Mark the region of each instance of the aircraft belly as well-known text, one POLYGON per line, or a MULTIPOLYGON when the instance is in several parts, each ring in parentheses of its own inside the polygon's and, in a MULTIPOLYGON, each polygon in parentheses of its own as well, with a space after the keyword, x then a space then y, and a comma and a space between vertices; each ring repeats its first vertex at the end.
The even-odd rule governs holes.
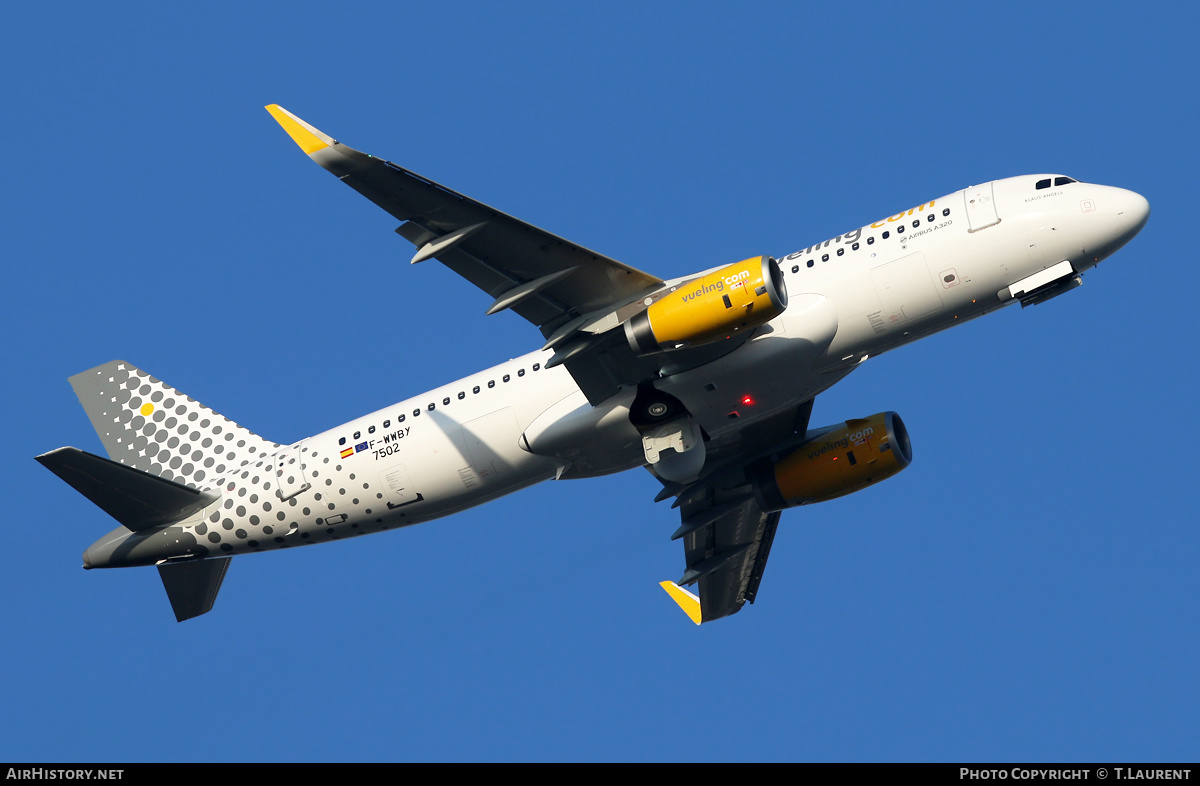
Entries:
POLYGON ((553 476, 555 469, 554 462, 543 457, 533 456, 518 447, 521 432, 513 408, 506 407, 462 424, 446 423, 435 433, 413 443, 412 448, 397 455, 397 461, 382 470, 389 483, 384 497, 388 511, 402 524, 420 523, 466 509, 553 476))
POLYGON ((549 408, 530 423, 522 435, 522 442, 531 454, 553 458, 562 469, 558 477, 568 479, 600 476, 640 466, 645 460, 640 435, 629 420, 629 406, 633 398, 633 391, 626 391, 593 408, 582 391, 577 391, 549 408))
POLYGON ((222 500, 186 526, 174 525, 152 537, 128 538, 105 549, 124 564, 148 564, 171 557, 207 557, 228 556, 336 540, 424 522, 461 511, 553 476, 554 461, 526 453, 515 446, 519 431, 510 410, 511 427, 501 416, 490 422, 491 432, 473 431, 485 447, 470 445, 456 425, 450 436, 438 430, 428 430, 424 439, 413 439, 401 450, 383 456, 367 450, 339 461, 336 453, 305 449, 304 459, 311 486, 281 502, 266 485, 275 480, 274 473, 233 477, 224 483, 222 500), (474 468, 484 459, 495 471, 484 483, 479 481, 474 468), (507 435, 503 440, 492 440, 499 432, 507 435), (512 442, 513 450, 503 447, 502 442, 512 442))
POLYGON ((738 351, 692 371, 663 379, 656 386, 682 400, 711 438, 728 431, 738 430, 755 421, 807 400, 828 387, 839 378, 820 373, 817 367, 838 330, 837 316, 831 299, 815 294, 802 294, 793 298, 787 313, 795 312, 787 322, 787 330, 759 335, 738 351))
POLYGON ((1078 233, 1071 232, 1064 222, 1057 222, 1061 225, 1056 227, 1045 226, 1025 238, 1026 252, 1034 272, 1047 268, 1066 260, 1077 260, 1083 255, 1083 246, 1078 233))
POLYGON ((515 472, 519 449, 517 442, 521 431, 512 407, 507 407, 462 424, 461 431, 467 451, 468 466, 474 479, 464 476, 464 483, 468 485, 503 486, 510 482, 515 472))

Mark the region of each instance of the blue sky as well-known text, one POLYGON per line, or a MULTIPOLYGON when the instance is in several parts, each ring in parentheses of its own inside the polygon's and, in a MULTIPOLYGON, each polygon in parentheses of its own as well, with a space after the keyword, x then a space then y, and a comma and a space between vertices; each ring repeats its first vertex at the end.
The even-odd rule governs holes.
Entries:
POLYGON ((25 4, 8 11, 0 37, 7 161, 4 193, 4 474, 8 477, 4 625, 1 760, 65 761, 626 760, 1195 760, 1200 732, 1200 536, 1195 509, 1195 197, 1195 11, 1151 4, 860 5, 651 3, 449 3, 119 5, 25 4), (1068 295, 1032 309, 1009 309, 875 359, 816 401, 814 425, 895 409, 910 428, 916 460, 904 474, 849 498, 785 513, 756 605, 716 624, 693 627, 656 584, 683 571, 675 520, 647 473, 543 485, 440 522, 329 545, 234 560, 213 614, 177 625, 154 570, 82 571, 79 554, 113 522, 32 460, 62 444, 103 452, 66 378, 115 357, 128 360, 273 441, 293 441, 534 348, 540 336, 515 315, 482 316, 490 299, 435 263, 411 266, 393 219, 308 161, 262 108, 277 102, 349 145, 389 159, 539 226, 666 278, 765 253, 781 255, 973 183, 1039 171, 1139 190, 1154 209, 1145 231, 1068 295))

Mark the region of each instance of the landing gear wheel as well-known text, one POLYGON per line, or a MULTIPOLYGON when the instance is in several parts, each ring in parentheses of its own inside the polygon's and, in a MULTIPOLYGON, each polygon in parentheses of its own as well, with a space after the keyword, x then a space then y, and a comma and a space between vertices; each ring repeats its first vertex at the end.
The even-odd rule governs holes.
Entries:
POLYGON ((657 418, 662 418, 669 412, 670 408, 666 402, 662 401, 655 401, 646 408, 647 413, 650 417, 657 418))
POLYGON ((638 393, 630 407, 630 421, 639 431, 659 425, 682 415, 687 411, 680 400, 675 397, 658 390, 650 384, 639 385, 638 393))

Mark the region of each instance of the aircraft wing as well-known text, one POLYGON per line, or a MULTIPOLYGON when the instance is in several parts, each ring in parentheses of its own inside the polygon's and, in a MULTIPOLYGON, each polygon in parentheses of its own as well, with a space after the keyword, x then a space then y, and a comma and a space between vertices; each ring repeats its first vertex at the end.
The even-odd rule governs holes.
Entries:
POLYGON ((686 570, 678 582, 662 582, 664 587, 697 625, 737 613, 746 602, 754 602, 781 514, 777 512, 764 513, 752 497, 747 500, 694 512, 693 516, 715 515, 713 521, 684 535, 686 570), (699 596, 680 592, 681 587, 698 584, 699 596))
POLYGON ((368 155, 337 141, 275 104, 266 108, 309 157, 402 222, 396 232, 418 247, 413 263, 435 258, 494 298, 488 314, 509 308, 542 330, 549 338, 558 328, 590 312, 610 310, 662 285, 660 279, 560 238, 387 161, 368 155))
POLYGON ((812 399, 741 433, 736 443, 714 447, 698 480, 690 485, 666 483, 658 501, 676 495, 682 522, 672 539, 682 539, 685 551, 685 571, 677 582, 660 582, 663 587, 697 625, 737 613, 744 604, 755 600, 781 515, 779 511, 769 512, 762 510, 745 476, 746 465, 769 454, 772 449, 805 435, 813 404, 812 399), (697 584, 698 596, 683 588, 697 584))

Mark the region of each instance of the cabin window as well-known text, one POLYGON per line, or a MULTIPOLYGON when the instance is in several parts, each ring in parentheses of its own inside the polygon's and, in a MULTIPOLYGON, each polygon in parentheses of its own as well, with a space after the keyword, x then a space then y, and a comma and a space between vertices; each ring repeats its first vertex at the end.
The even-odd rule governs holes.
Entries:
POLYGON ((356 441, 361 437, 361 432, 356 431, 355 433, 354 431, 353 437, 356 441))
POLYGON ((347 438, 343 437, 339 439, 339 445, 343 445, 346 443, 346 439, 347 438))
POLYGON ((860 244, 856 241, 852 246, 852 250, 857 250, 860 248, 860 244))
POLYGON ((443 404, 444 406, 449 404, 451 400, 448 396, 443 399, 443 404))
POLYGON ((472 392, 477 395, 480 391, 480 386, 474 386, 472 392))
POLYGON ((420 408, 417 408, 413 410, 413 418, 418 417, 421 413, 421 412, 420 408))
MULTIPOLYGON (((799 271, 799 265, 793 265, 791 272, 794 273, 798 273, 799 271)), ((809 263, 811 266, 811 259, 809 263)))
POLYGON ((945 208, 942 212, 943 217, 949 216, 950 212, 949 208, 945 208))
POLYGON ((510 375, 506 374, 502 377, 502 381, 506 383, 510 381, 510 375))
POLYGON ((807 267, 809 267, 810 268, 814 266, 816 260, 810 259, 807 262, 807 267))
POLYGON ((874 243, 874 238, 875 237, 871 236, 867 238, 867 244, 870 245, 874 243))
POLYGON ((845 249, 843 248, 838 248, 837 253, 838 257, 844 255, 845 249))
POLYGON ((384 421, 383 426, 385 429, 390 427, 390 423, 391 423, 390 419, 384 421))
POLYGON ((526 372, 524 368, 518 370, 518 377, 522 377, 524 376, 526 372))
POLYGON ((890 235, 890 232, 885 230, 882 234, 882 238, 884 239, 888 239, 890 235))
POLYGON ((489 380, 487 385, 489 389, 494 388, 496 384, 494 380, 489 380))
POLYGON ((397 422, 400 423, 404 422, 406 418, 405 414, 399 414, 397 418, 397 422))
POLYGON ((368 433, 372 434, 375 433, 376 427, 373 425, 369 427, 368 432, 368 433))
POLYGON ((465 398, 466 394, 464 391, 460 391, 457 395, 457 396, 459 400, 463 400, 465 398))
POLYGON ((535 372, 539 370, 540 368, 540 363, 535 363, 532 368, 535 372))
POLYGON ((427 407, 429 411, 434 411, 435 409, 435 402, 430 402, 427 407))
POLYGON ((822 255, 822 261, 826 263, 829 259, 829 253, 828 255, 827 253, 822 255))

